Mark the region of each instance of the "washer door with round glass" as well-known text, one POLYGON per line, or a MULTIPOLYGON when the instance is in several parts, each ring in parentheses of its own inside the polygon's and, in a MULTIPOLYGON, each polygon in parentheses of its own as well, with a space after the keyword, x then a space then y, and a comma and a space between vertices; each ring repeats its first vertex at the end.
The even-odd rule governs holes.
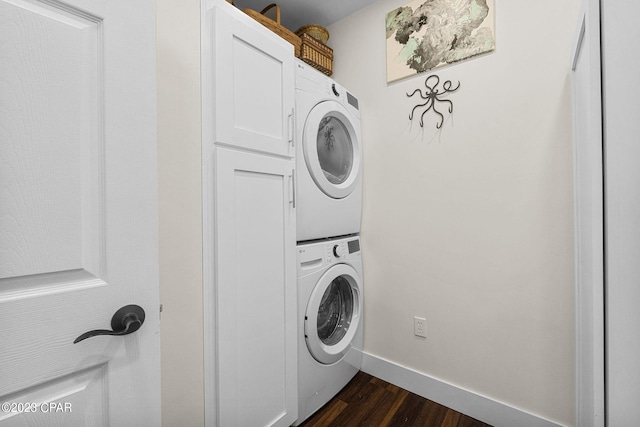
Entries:
POLYGON ((338 199, 348 196, 354 189, 360 180, 361 157, 360 129, 351 122, 348 111, 340 104, 334 101, 326 101, 320 103, 313 108, 306 120, 303 135, 303 149, 306 165, 315 183, 327 196, 338 199))
POLYGON ((331 268, 320 278, 311 295, 305 315, 305 336, 308 348, 312 356, 319 362, 325 364, 332 364, 343 358, 350 348, 361 318, 362 303, 361 296, 361 279, 355 270, 347 264, 337 264, 331 268))

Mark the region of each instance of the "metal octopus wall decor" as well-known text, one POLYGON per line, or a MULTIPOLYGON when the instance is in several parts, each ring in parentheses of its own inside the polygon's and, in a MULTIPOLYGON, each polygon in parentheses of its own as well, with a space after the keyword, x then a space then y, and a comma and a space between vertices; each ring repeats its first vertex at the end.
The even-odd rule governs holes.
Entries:
POLYGON ((415 90, 411 94, 407 93, 407 97, 411 98, 417 93, 426 102, 414 106, 409 116, 409 120, 413 120, 414 114, 419 107, 426 107, 420 116, 419 126, 424 128, 424 117, 427 112, 431 110, 440 116, 440 121, 436 125, 436 129, 440 129, 444 122, 444 116, 436 107, 437 103, 448 103, 448 112, 453 113, 453 104, 451 100, 441 98, 442 96, 455 91, 460 87, 460 81, 454 89, 450 80, 444 81, 442 88, 442 92, 437 88, 440 82, 440 77, 434 74, 427 77, 424 84, 426 88, 424 92, 419 88, 415 90), (429 81, 435 78, 435 83, 430 85, 429 81))

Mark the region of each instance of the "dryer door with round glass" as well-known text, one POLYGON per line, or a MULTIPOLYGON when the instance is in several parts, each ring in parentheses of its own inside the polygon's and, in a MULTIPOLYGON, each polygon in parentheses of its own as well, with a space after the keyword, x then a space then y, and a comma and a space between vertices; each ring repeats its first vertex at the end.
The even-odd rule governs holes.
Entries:
POLYGON ((361 278, 353 268, 346 264, 337 264, 331 268, 320 278, 311 295, 305 315, 305 336, 308 348, 312 356, 319 362, 325 364, 332 364, 343 358, 350 348, 361 318, 362 304, 361 295, 361 278))
POLYGON ((354 189, 360 179, 361 159, 361 151, 359 123, 354 124, 349 112, 340 104, 334 101, 326 101, 320 103, 313 108, 306 120, 303 135, 303 148, 306 165, 315 183, 327 196, 338 199, 348 196, 354 189))

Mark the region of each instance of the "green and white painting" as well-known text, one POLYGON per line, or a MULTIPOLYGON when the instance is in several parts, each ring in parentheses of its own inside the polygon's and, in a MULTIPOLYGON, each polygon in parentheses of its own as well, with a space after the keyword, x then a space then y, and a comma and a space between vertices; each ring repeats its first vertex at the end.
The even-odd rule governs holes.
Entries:
POLYGON ((416 0, 388 13, 386 17, 387 61, 387 81, 392 82, 402 78, 493 51, 495 47, 493 0, 416 0))

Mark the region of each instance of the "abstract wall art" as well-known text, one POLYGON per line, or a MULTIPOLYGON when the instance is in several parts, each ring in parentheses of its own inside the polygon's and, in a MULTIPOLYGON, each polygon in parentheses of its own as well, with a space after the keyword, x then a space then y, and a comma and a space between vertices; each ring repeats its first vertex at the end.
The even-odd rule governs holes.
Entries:
POLYGON ((494 0, 416 0, 388 13, 386 17, 387 63, 387 82, 392 82, 402 78, 493 51, 495 47, 494 24, 494 0))

